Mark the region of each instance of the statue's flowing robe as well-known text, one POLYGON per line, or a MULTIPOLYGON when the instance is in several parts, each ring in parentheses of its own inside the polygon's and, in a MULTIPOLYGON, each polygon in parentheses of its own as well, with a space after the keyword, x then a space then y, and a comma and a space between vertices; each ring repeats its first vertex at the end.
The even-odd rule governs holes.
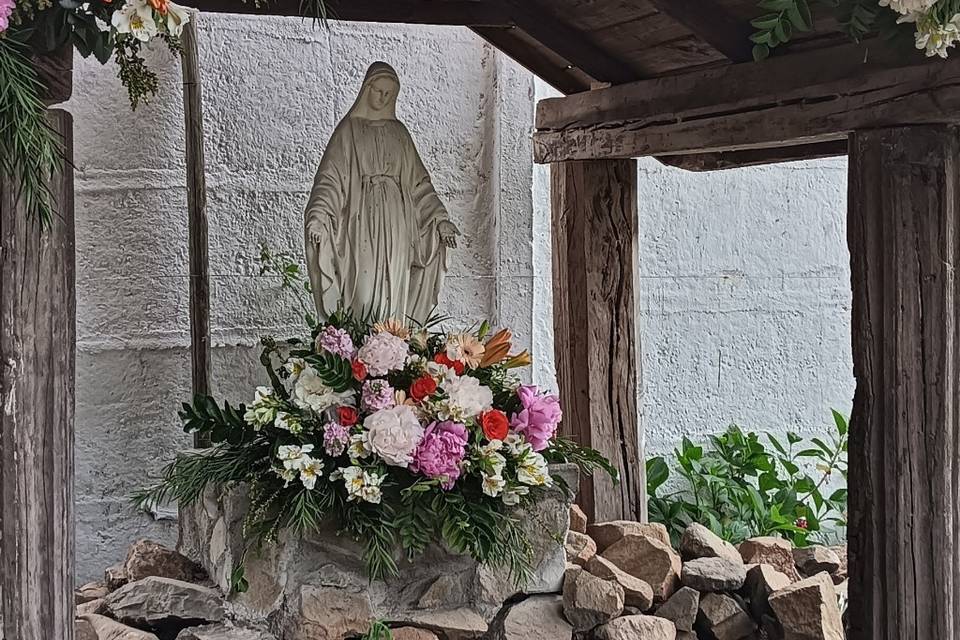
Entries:
POLYGON ((401 122, 392 119, 374 120, 347 117, 335 129, 318 170, 305 214, 307 258, 310 263, 311 283, 317 308, 322 318, 328 316, 341 306, 358 314, 379 318, 413 319, 419 322, 425 321, 436 304, 446 264, 446 248, 440 240, 437 226, 449 217, 436 193, 407 129, 401 122), (309 229, 316 221, 325 227, 323 242, 317 246, 309 239, 309 229))

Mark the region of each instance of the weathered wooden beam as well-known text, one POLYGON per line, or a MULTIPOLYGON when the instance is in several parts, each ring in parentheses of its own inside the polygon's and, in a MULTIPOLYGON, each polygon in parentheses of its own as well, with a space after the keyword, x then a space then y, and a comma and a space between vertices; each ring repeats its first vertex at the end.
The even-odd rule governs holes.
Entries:
MULTIPOLYGON (((189 271, 192 391, 194 395, 209 395, 211 362, 209 321, 210 299, 208 253, 208 222, 207 218, 202 97, 202 89, 197 40, 196 17, 195 12, 193 18, 185 27, 182 36, 182 64, 188 198, 189 252, 189 271)), ((210 446, 209 437, 197 433, 194 438, 194 445, 199 448, 210 446)))
MULTIPOLYGON (((74 639, 74 553, 73 484, 75 344, 75 300, 73 174, 69 160, 62 172, 49 181, 58 214, 46 231, 17 199, 19 188, 9 177, 0 177, 0 534, 0 609, 3 638, 22 640, 74 639)), ((65 110, 50 111, 48 124, 64 138, 67 159, 72 160, 72 118, 65 110)))
POLYGON ((74 49, 72 43, 68 43, 57 50, 47 55, 34 57, 34 65, 43 89, 41 98, 48 107, 57 104, 67 101, 71 97, 73 87, 72 78, 74 49))
POLYGON ((495 47, 532 72, 538 75, 546 82, 562 93, 567 94, 590 90, 590 80, 576 69, 571 67, 561 59, 539 50, 523 39, 521 30, 514 26, 505 28, 495 27, 471 27, 475 33, 495 47))
POLYGON ((852 45, 785 56, 760 63, 745 63, 628 84, 539 102, 537 113, 537 130, 534 139, 535 157, 540 163, 577 159, 671 155, 761 148, 841 140, 854 130, 910 123, 950 123, 960 121, 960 58, 929 60, 918 54, 892 53, 883 48, 852 45))
MULTIPOLYGON (((325 0, 329 19, 346 21, 467 26, 509 26, 513 24, 502 3, 498 1, 473 0, 325 0)), ((303 16, 307 4, 299 0, 271 0, 264 2, 229 0, 198 0, 190 5, 202 12, 295 16, 303 16)))
POLYGON ((554 309, 555 350, 558 381, 564 412, 562 432, 580 443, 595 448, 609 458, 620 473, 621 482, 616 486, 603 474, 582 478, 578 500, 591 520, 646 519, 645 471, 638 421, 637 398, 638 356, 635 285, 638 265, 637 167, 634 160, 557 163, 551 166, 552 186, 554 309))
POLYGON ((660 12, 668 16, 685 27, 725 56, 735 62, 746 62, 752 60, 752 43, 749 39, 754 30, 748 23, 742 21, 713 0, 650 0, 651 4, 660 12))
POLYGON ((960 277, 960 137, 956 128, 944 126, 912 126, 854 133, 850 145, 848 237, 851 255, 853 298, 853 361, 857 384, 850 430, 849 468, 850 640, 892 640, 960 637, 960 277))
POLYGON ((657 159, 664 164, 696 172, 714 171, 803 160, 810 160, 847 155, 847 139, 834 141, 779 147, 768 149, 756 149, 684 155, 658 156, 657 159))
POLYGON ((534 0, 506 0, 513 19, 517 26, 543 45, 560 56, 595 80, 615 84, 620 84, 636 80, 640 77, 629 66, 589 40, 588 36, 555 18, 534 0))

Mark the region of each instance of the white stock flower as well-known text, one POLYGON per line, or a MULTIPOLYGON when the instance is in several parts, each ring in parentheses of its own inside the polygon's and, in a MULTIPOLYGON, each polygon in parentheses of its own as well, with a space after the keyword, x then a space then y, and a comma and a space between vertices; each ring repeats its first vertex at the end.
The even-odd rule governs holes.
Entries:
POLYGON ((273 394, 273 391, 269 387, 261 386, 256 389, 254 401, 248 406, 244 416, 244 421, 258 429, 274 421, 279 403, 273 394))
POLYGON ((448 395, 447 403, 451 416, 459 420, 465 420, 476 416, 492 407, 493 399, 492 391, 487 387, 480 384, 479 380, 471 376, 463 376, 446 383, 442 388, 448 395))
POLYGON ((315 486, 317 479, 322 476, 322 462, 308 456, 303 456, 300 468, 300 479, 304 487, 311 491, 315 486))
POLYGON ((931 7, 936 4, 939 0, 879 0, 879 6, 887 7, 903 15, 926 12, 931 7))
POLYGON ((299 435, 303 430, 300 418, 288 413, 281 411, 277 413, 274 423, 275 428, 288 431, 295 435, 299 435))
POLYGON ((404 369, 408 352, 408 344, 400 338, 388 332, 382 332, 368 336, 358 353, 358 359, 366 365, 369 374, 373 376, 382 376, 394 370, 404 369))
POLYGON ((121 34, 130 34, 139 41, 146 42, 158 34, 158 30, 151 6, 144 0, 131 0, 118 10, 114 11, 111 20, 113 26, 121 34))
POLYGON ((389 464, 405 468, 413 461, 413 455, 423 436, 424 429, 412 408, 406 404, 378 411, 367 417, 364 422, 368 444, 371 450, 389 464))
POLYGON ((186 8, 169 1, 167 4, 166 26, 169 34, 178 37, 182 35, 183 28, 190 21, 190 16, 186 8))
POLYGON ((483 493, 491 497, 496 497, 500 495, 504 488, 506 483, 502 477, 498 475, 485 475, 483 476, 482 487, 483 493))
POLYGON ((352 403, 352 392, 338 392, 327 386, 313 367, 308 366, 300 374, 294 386, 293 395, 294 403, 302 409, 309 409, 317 413, 321 412, 333 406, 352 403))

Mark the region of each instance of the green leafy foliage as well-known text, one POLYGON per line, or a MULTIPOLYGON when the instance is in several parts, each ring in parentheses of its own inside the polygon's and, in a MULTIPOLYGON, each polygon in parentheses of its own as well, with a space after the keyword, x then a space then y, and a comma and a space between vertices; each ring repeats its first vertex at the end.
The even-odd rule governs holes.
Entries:
POLYGON ((676 488, 664 494, 671 474, 670 466, 663 457, 652 457, 646 464, 650 520, 665 524, 675 541, 691 522, 700 522, 725 539, 736 543, 753 536, 777 535, 790 539, 796 546, 805 546, 813 542, 822 542, 846 525, 848 428, 846 418, 834 410, 834 432, 828 440, 815 437, 808 440, 789 432, 786 443, 769 434, 763 439, 754 432, 744 432, 734 425, 722 434, 709 437, 709 447, 698 446, 685 437, 674 453, 675 469, 679 478, 676 488), (828 492, 831 481, 842 481, 843 487, 828 492))

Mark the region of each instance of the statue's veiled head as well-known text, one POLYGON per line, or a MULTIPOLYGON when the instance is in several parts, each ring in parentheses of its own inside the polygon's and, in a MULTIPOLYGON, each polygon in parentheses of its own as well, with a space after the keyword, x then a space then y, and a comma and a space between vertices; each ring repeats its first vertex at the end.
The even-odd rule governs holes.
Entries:
POLYGON ((363 118, 372 120, 389 119, 396 119, 396 101, 400 86, 398 75, 391 65, 384 62, 379 61, 371 64, 367 71, 358 97, 349 113, 350 118, 363 118))

